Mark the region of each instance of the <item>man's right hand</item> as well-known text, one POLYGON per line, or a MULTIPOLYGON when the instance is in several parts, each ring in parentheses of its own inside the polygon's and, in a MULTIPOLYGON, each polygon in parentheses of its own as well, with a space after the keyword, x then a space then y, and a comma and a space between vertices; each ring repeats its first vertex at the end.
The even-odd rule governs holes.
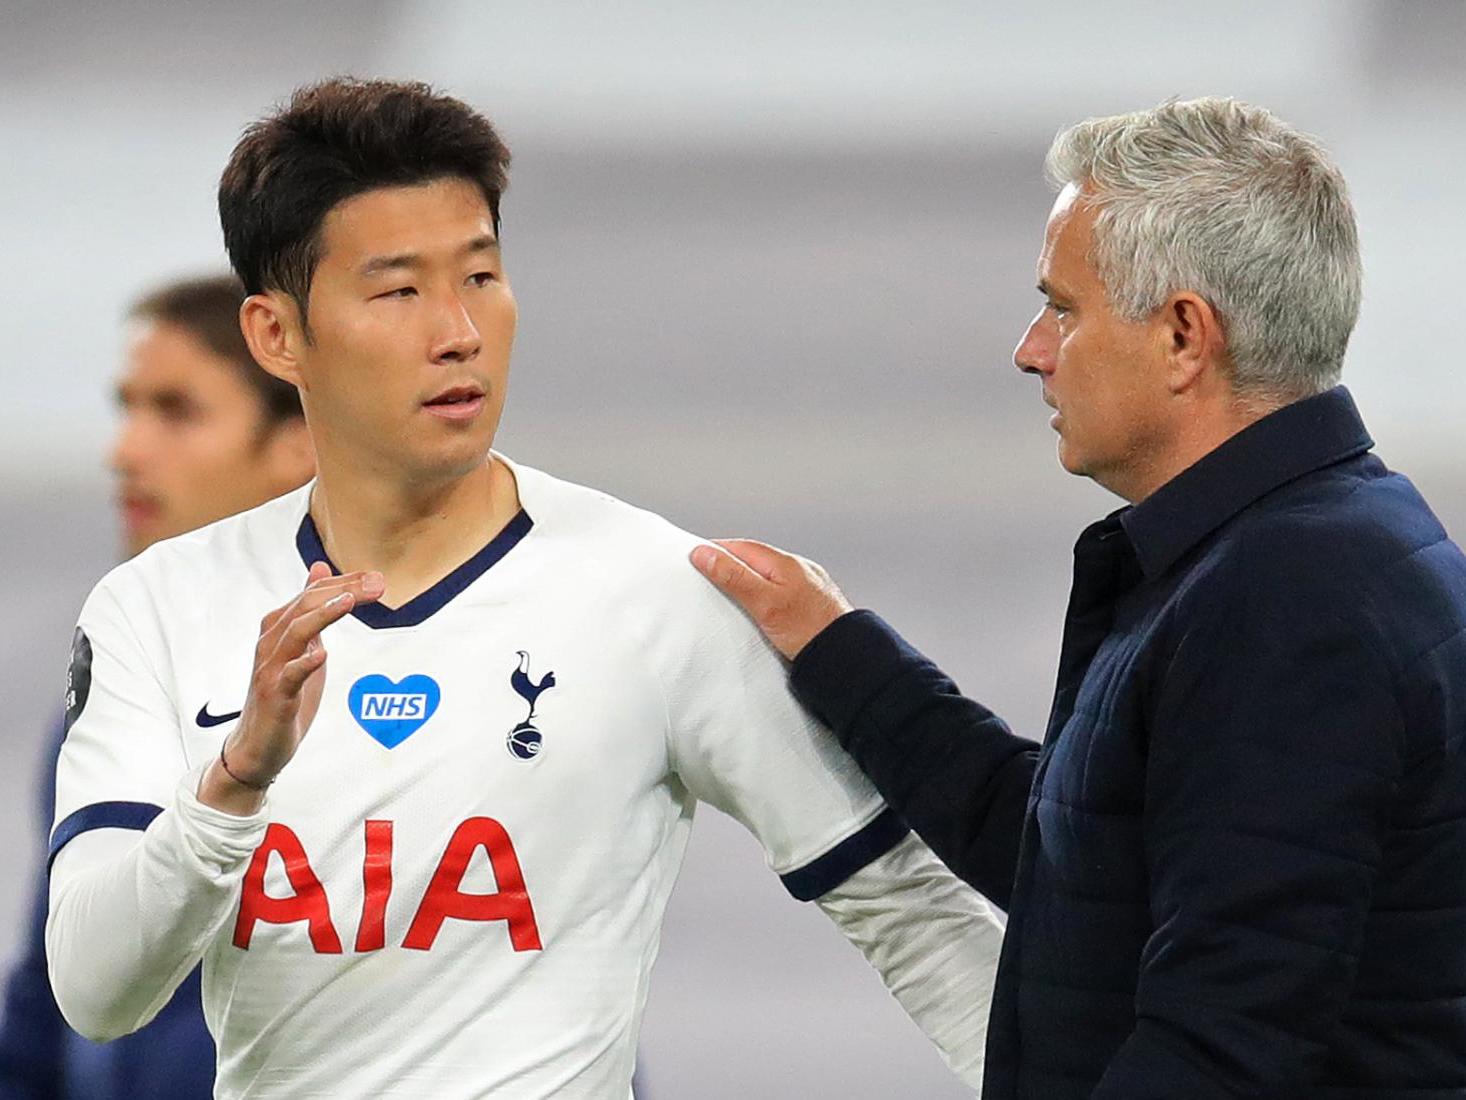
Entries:
POLYGON ((319 635, 328 626, 349 614, 356 605, 377 601, 385 589, 381 573, 361 571, 334 576, 326 562, 311 565, 306 586, 290 603, 267 614, 262 622, 250 685, 239 723, 222 748, 228 767, 216 758, 204 775, 196 795, 200 802, 228 813, 247 817, 263 805, 265 789, 293 757, 317 712, 323 687, 326 652, 319 635))
POLYGON ((773 646, 790 662, 813 639, 838 618, 854 609, 823 567, 814 562, 757 541, 744 539, 722 539, 695 547, 690 556, 694 566, 719 589, 742 607, 773 646))

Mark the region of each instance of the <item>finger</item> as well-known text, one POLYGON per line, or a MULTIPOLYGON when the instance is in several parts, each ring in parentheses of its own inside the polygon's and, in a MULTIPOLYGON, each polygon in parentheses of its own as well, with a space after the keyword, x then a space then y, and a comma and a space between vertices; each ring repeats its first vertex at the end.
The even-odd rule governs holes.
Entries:
POLYGON ((322 577, 310 580, 307 585, 297 597, 316 592, 333 592, 348 588, 359 596, 373 599, 380 596, 385 587, 383 575, 379 571, 371 570, 363 570, 339 574, 327 574, 322 577))
POLYGON ((309 644, 328 626, 349 614, 356 603, 350 590, 340 593, 318 606, 301 612, 292 619, 283 631, 273 656, 278 660, 291 661, 308 650, 309 644))
POLYGON ((300 613, 314 609, 343 593, 350 593, 357 604, 373 602, 381 597, 384 587, 382 575, 375 571, 358 571, 350 573, 330 576, 312 583, 279 611, 286 627, 300 613))
POLYGON ((755 611, 764 601, 770 582, 734 555, 718 546, 703 544, 693 549, 690 556, 695 567, 719 589, 749 611, 755 611))
POLYGON ((748 539, 718 539, 713 541, 762 577, 771 581, 781 576, 787 576, 796 563, 794 556, 762 542, 748 539))
POLYGON ((322 561, 316 561, 310 565, 308 573, 307 583, 307 587, 311 584, 329 577, 333 575, 333 570, 329 563, 322 561))
POLYGON ((324 646, 317 644, 310 647, 301 655, 288 662, 282 667, 279 677, 281 696, 287 700, 293 700, 299 693, 310 676, 325 663, 327 654, 324 646))

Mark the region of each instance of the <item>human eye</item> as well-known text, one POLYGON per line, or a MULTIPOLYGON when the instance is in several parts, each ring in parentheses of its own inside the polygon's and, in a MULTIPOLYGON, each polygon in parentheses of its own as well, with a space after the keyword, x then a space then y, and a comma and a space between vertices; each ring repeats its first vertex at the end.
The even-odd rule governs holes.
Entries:
POLYGON ((476 287, 481 288, 497 281, 497 274, 492 271, 480 271, 470 275, 467 280, 470 284, 476 287))
POLYGON ((377 299, 382 300, 404 300, 416 296, 417 292, 416 288, 412 286, 403 286, 373 296, 377 299))
POLYGON ((197 419, 201 410, 197 403, 184 396, 178 395, 164 395, 155 401, 155 410, 161 420, 170 425, 181 425, 197 419))

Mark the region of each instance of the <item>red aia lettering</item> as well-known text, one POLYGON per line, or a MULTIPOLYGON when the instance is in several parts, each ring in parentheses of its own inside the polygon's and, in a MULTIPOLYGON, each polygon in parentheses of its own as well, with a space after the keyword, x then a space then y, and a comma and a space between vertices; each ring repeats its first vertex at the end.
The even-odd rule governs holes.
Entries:
POLYGON ((305 920, 309 922, 309 936, 316 953, 333 954, 342 952, 341 942, 331 920, 327 896, 312 868, 297 836, 287 826, 271 823, 262 843, 255 852, 243 882, 241 901, 233 939, 235 946, 245 949, 249 947, 256 922, 283 924, 305 920), (271 854, 278 854, 283 860, 285 875, 295 894, 285 898, 273 898, 264 892, 264 879, 271 854))
POLYGON ((406 949, 429 950, 446 918, 480 921, 505 920, 508 924, 510 941, 515 951, 541 950, 542 946, 520 865, 510 838, 500 823, 488 817, 476 817, 463 822, 455 831, 435 872, 403 944, 406 949), (486 850, 499 888, 498 892, 489 894, 465 894, 459 888, 472 856, 480 846, 486 850))
MULTIPOLYGON (((445 919, 506 922, 514 951, 542 950, 538 928, 515 849, 504 827, 492 818, 476 817, 463 822, 455 831, 435 871, 403 943, 404 948, 430 950, 445 919), (460 889, 473 854, 484 847, 500 889, 492 894, 468 894, 460 889)), ((256 922, 283 924, 307 920, 311 944, 318 954, 342 953, 341 942, 332 922, 327 896, 296 834, 287 826, 271 823, 246 872, 233 941, 237 947, 248 950, 256 922), (282 899, 265 894, 264 880, 271 856, 278 853, 294 895, 282 899)), ((386 912, 393 885, 393 822, 386 820, 365 821, 364 900, 354 951, 362 953, 383 949, 386 939, 386 912)))
POLYGON ((356 952, 366 952, 381 949, 385 944, 385 913, 392 886, 392 847, 393 823, 389 820, 368 820, 365 824, 365 854, 363 867, 364 895, 363 909, 355 947, 356 952))

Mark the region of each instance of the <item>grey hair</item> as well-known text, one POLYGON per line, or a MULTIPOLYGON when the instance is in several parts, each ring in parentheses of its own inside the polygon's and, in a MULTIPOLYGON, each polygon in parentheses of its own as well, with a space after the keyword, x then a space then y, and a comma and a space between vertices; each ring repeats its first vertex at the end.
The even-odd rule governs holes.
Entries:
POLYGON ((1166 102, 1150 110, 1084 121, 1057 135, 1045 160, 1045 174, 1058 189, 1073 184, 1097 211, 1091 257, 1114 310, 1133 322, 1151 315, 1176 293, 1187 289, 1204 297, 1221 317, 1237 395, 1287 401, 1335 386, 1360 305, 1362 272, 1355 216, 1342 175, 1319 144, 1263 109, 1227 97, 1166 102))

